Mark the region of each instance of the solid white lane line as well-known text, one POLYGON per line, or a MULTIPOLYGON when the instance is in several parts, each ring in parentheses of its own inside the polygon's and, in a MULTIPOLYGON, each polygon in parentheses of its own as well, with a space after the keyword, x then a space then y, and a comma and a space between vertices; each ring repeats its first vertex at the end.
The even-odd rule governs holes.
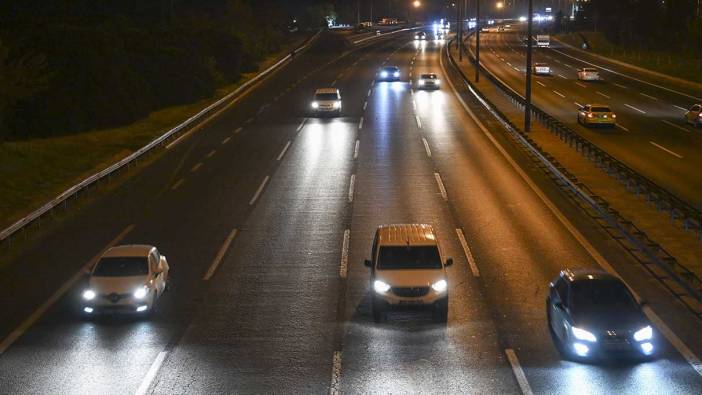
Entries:
POLYGON ((554 61, 558 63, 563 63, 558 59, 554 59, 554 61))
POLYGON ((332 366, 331 378, 330 389, 330 395, 339 395, 340 393, 341 364, 342 360, 342 351, 334 351, 333 355, 332 366))
POLYGON ((672 106, 682 111, 686 111, 688 110, 684 108, 676 105, 674 105, 672 106))
POLYGON ((535 82, 543 87, 546 87, 546 85, 539 81, 537 81, 535 82))
POLYGON ((254 204, 259 197, 265 187, 265 186, 269 180, 270 176, 266 176, 256 191, 254 195, 251 199, 249 203, 249 205, 254 205, 254 204))
POLYGON ((533 393, 529 383, 524 372, 516 355, 513 349, 505 349, 505 353, 512 368, 515 377, 523 394, 526 395, 532 395, 533 393))
POLYGON ((190 169, 191 173, 193 173, 197 171, 203 165, 202 162, 198 162, 190 169))
POLYGON ((126 235, 134 229, 134 224, 128 226, 123 230, 100 251, 94 256, 55 292, 15 329, 7 335, 7 337, 0 342, 0 355, 4 353, 7 349, 39 320, 56 302, 62 298, 67 291, 74 287, 77 282, 83 278, 85 270, 91 269, 103 254, 108 249, 120 242, 126 235))
POLYGON ((625 103, 624 105, 630 108, 643 114, 645 114, 647 113, 643 110, 639 109, 635 107, 625 103))
POLYGON ((348 201, 349 203, 353 202, 354 191, 355 185, 355 178, 356 178, 355 174, 352 174, 350 178, 349 188, 348 193, 348 201))
POLYGON ((620 129, 626 132, 627 132, 631 131, 627 128, 618 123, 616 123, 615 126, 620 129))
POLYGON ((565 79, 566 79, 568 78, 562 75, 563 74, 558 74, 559 77, 565 79))
POLYGON ((223 145, 228 143, 230 141, 231 137, 229 137, 225 138, 224 140, 222 140, 221 144, 223 145))
POLYGON ((441 178, 440 174, 437 172, 434 173, 435 179, 436 181, 442 197, 446 202, 448 199, 446 190, 441 178))
POLYGON ((614 83, 612 84, 620 88, 625 89, 629 89, 628 87, 617 83, 614 83))
POLYGON ((243 129, 242 127, 238 127, 234 132, 234 134, 236 134, 240 133, 243 129))
POLYGON ((204 276, 203 275, 203 280, 209 280, 213 276, 225 255, 229 249, 229 247, 239 231, 236 228, 231 230, 229 234, 220 248, 204 276))
POLYGON ((422 138, 423 143, 425 150, 426 154, 430 159, 432 156, 432 154, 427 140, 423 137, 422 138))
POLYGON ((298 132, 303 128, 307 120, 307 118, 304 118, 299 125, 296 130, 298 132))
POLYGON ((575 105, 580 108, 581 107, 583 107, 580 103, 576 102, 574 102, 575 105))
POLYGON ((557 91, 553 90, 552 92, 559 96, 563 98, 567 97, 561 93, 557 91))
POLYGON ((361 130, 363 126, 364 118, 363 116, 361 117, 360 118, 358 126, 358 130, 361 130))
POLYGON ((611 97, 599 91, 596 91, 596 95, 597 94, 608 99, 611 99, 611 97))
POLYGON ((164 361, 168 351, 161 351, 159 353, 147 372, 140 385, 134 395, 145 395, 149 389, 158 372, 164 361))
POLYGON ((171 190, 175 190, 181 186, 185 181, 185 179, 181 178, 171 187, 171 190))
POLYGON ((702 375, 702 362, 693 351, 689 349, 685 343, 671 330, 649 306, 644 306, 643 311, 649 319, 655 326, 683 357, 701 377, 702 375))
POLYGON ((216 153, 216 149, 215 151, 214 149, 207 153, 206 158, 211 158, 216 153))
POLYGON ((287 141, 286 145, 284 147, 276 159, 278 161, 280 161, 283 157, 291 144, 291 141, 287 141))
POLYGON ((359 142, 358 138, 355 143, 353 158, 354 160, 357 159, 359 151, 360 140, 359 142))
POLYGON ((667 153, 676 157, 680 159, 683 159, 683 156, 667 148, 652 141, 649 141, 650 143, 651 144, 667 153))
POLYGON ((348 257, 350 241, 350 229, 346 229, 344 232, 342 246, 342 253, 340 261, 339 274, 340 278, 347 278, 348 262, 348 257))
POLYGON ((166 148, 167 150, 176 145, 182 140, 190 135, 196 129, 192 129, 194 130, 187 132, 183 134, 179 137, 170 143, 166 145, 166 148))
POLYGON ((416 120, 418 128, 420 129, 422 128, 422 124, 420 119, 418 115, 415 115, 416 120))
POLYGON ((641 95, 652 100, 656 101, 660 100, 659 99, 655 97, 644 93, 640 93, 640 95, 641 95))
POLYGON ((465 238, 463 230, 459 228, 456 228, 456 232, 465 255, 471 271, 474 277, 480 277, 480 273, 471 251, 465 238))
POLYGON ((363 110, 365 111, 367 107, 367 101, 365 101, 363 105, 363 110))
POLYGON ((682 126, 678 125, 666 120, 660 120, 663 122, 670 126, 671 126, 686 132, 691 132, 690 130, 682 126))
POLYGON ((586 88, 587 88, 587 85, 584 84, 579 82, 575 82, 575 84, 581 87, 586 88))

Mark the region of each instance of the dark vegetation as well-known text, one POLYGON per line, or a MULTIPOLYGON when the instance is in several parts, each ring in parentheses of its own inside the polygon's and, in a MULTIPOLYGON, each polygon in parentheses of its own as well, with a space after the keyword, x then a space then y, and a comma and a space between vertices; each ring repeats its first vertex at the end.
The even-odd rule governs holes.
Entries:
POLYGON ((152 111, 169 106, 194 102, 213 95, 217 87, 237 81, 243 73, 254 71, 262 57, 278 50, 289 37, 292 19, 297 18, 300 31, 317 28, 324 22, 320 12, 326 9, 314 1, 252 0, 9 0, 0 2, 0 141, 55 136, 127 124, 144 117, 152 111))

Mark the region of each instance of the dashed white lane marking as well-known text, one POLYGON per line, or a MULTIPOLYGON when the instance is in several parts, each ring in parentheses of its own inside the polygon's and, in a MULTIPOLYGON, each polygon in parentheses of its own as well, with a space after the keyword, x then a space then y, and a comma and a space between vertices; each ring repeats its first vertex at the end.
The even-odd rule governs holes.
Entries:
POLYGON ((359 121, 358 128, 358 130, 361 130, 363 126, 364 118, 365 117, 361 117, 359 121))
POLYGON ((422 127, 422 124, 420 119, 418 115, 415 115, 416 122, 419 129, 423 128, 422 127))
POLYGON ((561 98, 565 98, 566 96, 561 93, 557 91, 553 90, 552 92, 561 97, 561 98))
POLYGON ((621 84, 615 83, 613 83, 613 85, 623 89, 629 89, 628 87, 621 84))
POLYGON ((413 98, 412 100, 413 111, 414 109, 415 113, 417 111, 417 107, 416 102, 413 98))
POLYGON ((586 88, 587 88, 587 85, 584 84, 579 82, 575 82, 575 84, 581 87, 586 88))
POLYGON ((683 156, 663 146, 652 141, 649 141, 650 143, 651 144, 667 153, 676 157, 680 159, 683 159, 683 156))
POLYGON ((276 159, 276 161, 280 161, 284 156, 286 152, 291 144, 291 141, 287 141, 286 145, 283 148, 276 159))
POLYGON ((372 91, 370 88, 367 93, 367 97, 370 97, 372 91))
POLYGON ((225 138, 224 140, 222 140, 221 144, 223 145, 228 143, 230 141, 231 137, 229 137, 225 138))
POLYGON ((254 118, 252 117, 250 118, 249 118, 244 122, 248 124, 249 124, 253 122, 254 120, 254 118))
POLYGON ((338 80, 333 80, 335 81, 332 81, 331 85, 332 87, 335 86, 335 85, 337 81, 338 80))
POLYGON ((216 149, 215 151, 214 149, 207 153, 206 158, 211 158, 216 153, 216 149))
POLYGON ((640 93, 640 95, 655 101, 658 101, 659 99, 655 97, 644 93, 640 93))
POLYGON ((682 126, 678 125, 666 120, 660 120, 670 126, 674 127, 681 130, 689 133, 691 131, 686 128, 682 126))
POLYGON ((236 134, 240 133, 243 129, 242 127, 238 127, 234 132, 234 134, 236 134))
POLYGON ((546 87, 546 85, 539 81, 536 81, 536 83, 543 87, 546 87))
POLYGON ((145 395, 151 386, 152 383, 155 378, 167 355, 167 351, 161 351, 159 353, 147 372, 140 385, 134 395, 145 395))
POLYGON ((170 143, 166 145, 166 148, 167 150, 176 145, 182 140, 190 135, 193 132, 189 132, 185 133, 170 143))
POLYGON ((357 139, 355 143, 353 157, 354 160, 358 158, 359 148, 360 142, 361 141, 357 139))
POLYGON ((682 111, 686 111, 688 110, 684 108, 676 105, 673 105, 673 107, 674 107, 681 110, 682 111))
POLYGON ((171 190, 175 190, 181 186, 185 181, 185 179, 181 178, 171 187, 171 190))
POLYGON ((375 84, 375 80, 372 80, 371 82, 371 86, 372 88, 375 84))
POLYGON ((365 111, 367 107, 367 101, 365 101, 363 105, 363 110, 365 111))
POLYGON ((640 113, 645 114, 647 113, 645 111, 638 108, 625 103, 624 105, 640 113))
POLYGON ((236 228, 231 230, 229 234, 218 251, 216 255, 204 276, 203 275, 203 280, 209 280, 213 276, 220 264, 228 250, 232 242, 238 233, 238 231, 236 228))
POLYGON ((270 178, 269 176, 266 176, 256 191, 254 195, 251 199, 249 203, 249 205, 254 205, 257 200, 265 187, 270 178))
POLYGON ((307 120, 307 118, 303 119, 299 125, 296 130, 298 132, 303 128, 307 120))
POLYGON ((514 70, 518 72, 522 72, 521 71, 518 67, 513 67, 514 70))
POLYGON ((611 99, 611 97, 599 91, 596 91, 596 95, 597 94, 608 99, 611 99))
POLYGON ((435 172, 434 174, 435 178, 436 181, 442 197, 446 202, 448 199, 446 190, 439 173, 435 172))
POLYGON ((576 102, 573 103, 579 108, 583 107, 580 103, 576 102))
POLYGON ((330 395, 339 395, 340 393, 341 364, 342 360, 342 351, 334 351, 333 355, 331 376, 330 391, 329 390, 330 395))
POLYGON ((616 123, 615 126, 620 129, 626 132, 627 132, 631 131, 627 128, 618 123, 616 123))
POLYGON ((471 271, 474 277, 480 277, 480 273, 471 251, 465 238, 463 230, 457 227, 456 232, 465 255, 471 271))
POLYGON ((0 356, 18 339, 42 317, 56 302, 62 298, 67 291, 74 287, 77 282, 83 278, 85 270, 91 269, 103 254, 107 250, 118 243, 130 232, 135 228, 133 224, 128 226, 123 230, 100 251, 94 256, 76 273, 57 290, 53 294, 16 328, 11 332, 0 343, 0 356))
POLYGON ((408 77, 411 78, 412 78, 412 73, 410 70, 408 77))
POLYGON ((348 262, 348 257, 350 241, 350 230, 346 229, 344 232, 342 246, 342 253, 340 261, 339 274, 340 278, 347 278, 348 262))
POLYGON ((513 66, 510 62, 506 62, 508 66, 513 67, 513 66))
POLYGON ((190 172, 193 173, 199 170, 200 168, 203 164, 202 162, 197 162, 190 170, 190 172))
POLYGON ((558 59, 554 59, 554 61, 558 63, 563 63, 558 59))
POLYGON ((425 149, 426 154, 430 159, 432 156, 432 154, 427 140, 425 139, 427 138, 422 137, 423 144, 425 149))
POLYGON ((532 395, 533 393, 529 383, 524 372, 516 355, 513 350, 508 348, 509 349, 505 349, 505 353, 512 368, 514 375, 523 394, 524 395, 532 395))
POLYGON ((349 203, 353 202, 354 192, 355 185, 355 181, 356 177, 355 174, 352 174, 350 178, 348 194, 348 201, 349 203))
POLYGON ((565 79, 566 79, 568 78, 562 75, 563 74, 558 74, 559 77, 565 79))

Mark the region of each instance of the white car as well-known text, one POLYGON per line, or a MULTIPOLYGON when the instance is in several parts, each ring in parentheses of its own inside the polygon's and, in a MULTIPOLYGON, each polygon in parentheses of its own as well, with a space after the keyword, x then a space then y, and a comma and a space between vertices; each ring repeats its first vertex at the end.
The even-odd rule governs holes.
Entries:
POLYGON ((685 121, 690 124, 696 127, 702 127, 702 104, 694 104, 684 115, 685 121))
POLYGON ((439 89, 440 85, 440 80, 436 74, 432 73, 424 73, 426 74, 421 74, 417 82, 417 89, 439 89))
POLYGON ((549 65, 542 63, 535 63, 533 66, 533 73, 536 75, 551 75, 551 70, 549 65))
POLYGON ((422 31, 415 34, 415 40, 426 40, 427 38, 426 33, 422 31))
POLYGON ((160 254, 156 247, 148 245, 124 245, 110 248, 102 256, 92 269, 87 272, 87 284, 81 295, 82 307, 82 312, 87 315, 92 315, 100 313, 147 313, 153 311, 159 298, 165 292, 168 279, 169 267, 166 257, 160 254))
POLYGON ((582 68, 577 72, 578 80, 585 81, 600 81, 601 79, 600 75, 598 70, 594 68, 589 68, 585 67, 587 68, 582 68))
POLYGON ((340 91, 335 88, 322 88, 315 91, 314 99, 311 104, 313 111, 317 114, 334 114, 338 116, 341 114, 341 98, 340 91))
POLYGON ((432 310, 434 319, 440 322, 446 322, 448 314, 448 280, 445 268, 453 264, 452 258, 443 261, 437 237, 431 225, 419 224, 397 224, 378 227, 372 247, 372 259, 364 262, 371 270, 370 279, 372 314, 375 322, 380 322, 386 318, 388 310, 402 308, 427 308, 432 310))

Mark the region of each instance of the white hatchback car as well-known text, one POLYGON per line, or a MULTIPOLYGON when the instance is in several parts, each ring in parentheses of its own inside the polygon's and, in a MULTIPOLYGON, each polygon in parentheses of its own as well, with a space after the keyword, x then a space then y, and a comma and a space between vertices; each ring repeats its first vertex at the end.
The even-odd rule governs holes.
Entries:
POLYGON ((430 73, 420 74, 417 83, 417 89, 426 89, 424 90, 433 89, 440 89, 440 80, 436 74, 430 73))
POLYGON ((551 75, 551 70, 550 66, 544 63, 535 63, 533 66, 533 73, 536 75, 551 75))
POLYGON ((598 69, 585 67, 586 68, 582 68, 577 72, 578 80, 585 81, 600 81, 601 79, 598 69))
POLYGON ((338 116, 341 114, 341 98, 340 91, 335 88, 322 88, 317 90, 316 89, 314 99, 311 104, 313 111, 317 114, 334 114, 338 116))
POLYGON ((145 313, 153 311, 158 299, 166 289, 169 271, 169 267, 166 257, 160 254, 156 247, 148 245, 124 245, 110 248, 106 251, 95 265, 88 273, 87 285, 81 294, 82 304, 82 312, 87 315, 93 315, 99 313, 145 313))

